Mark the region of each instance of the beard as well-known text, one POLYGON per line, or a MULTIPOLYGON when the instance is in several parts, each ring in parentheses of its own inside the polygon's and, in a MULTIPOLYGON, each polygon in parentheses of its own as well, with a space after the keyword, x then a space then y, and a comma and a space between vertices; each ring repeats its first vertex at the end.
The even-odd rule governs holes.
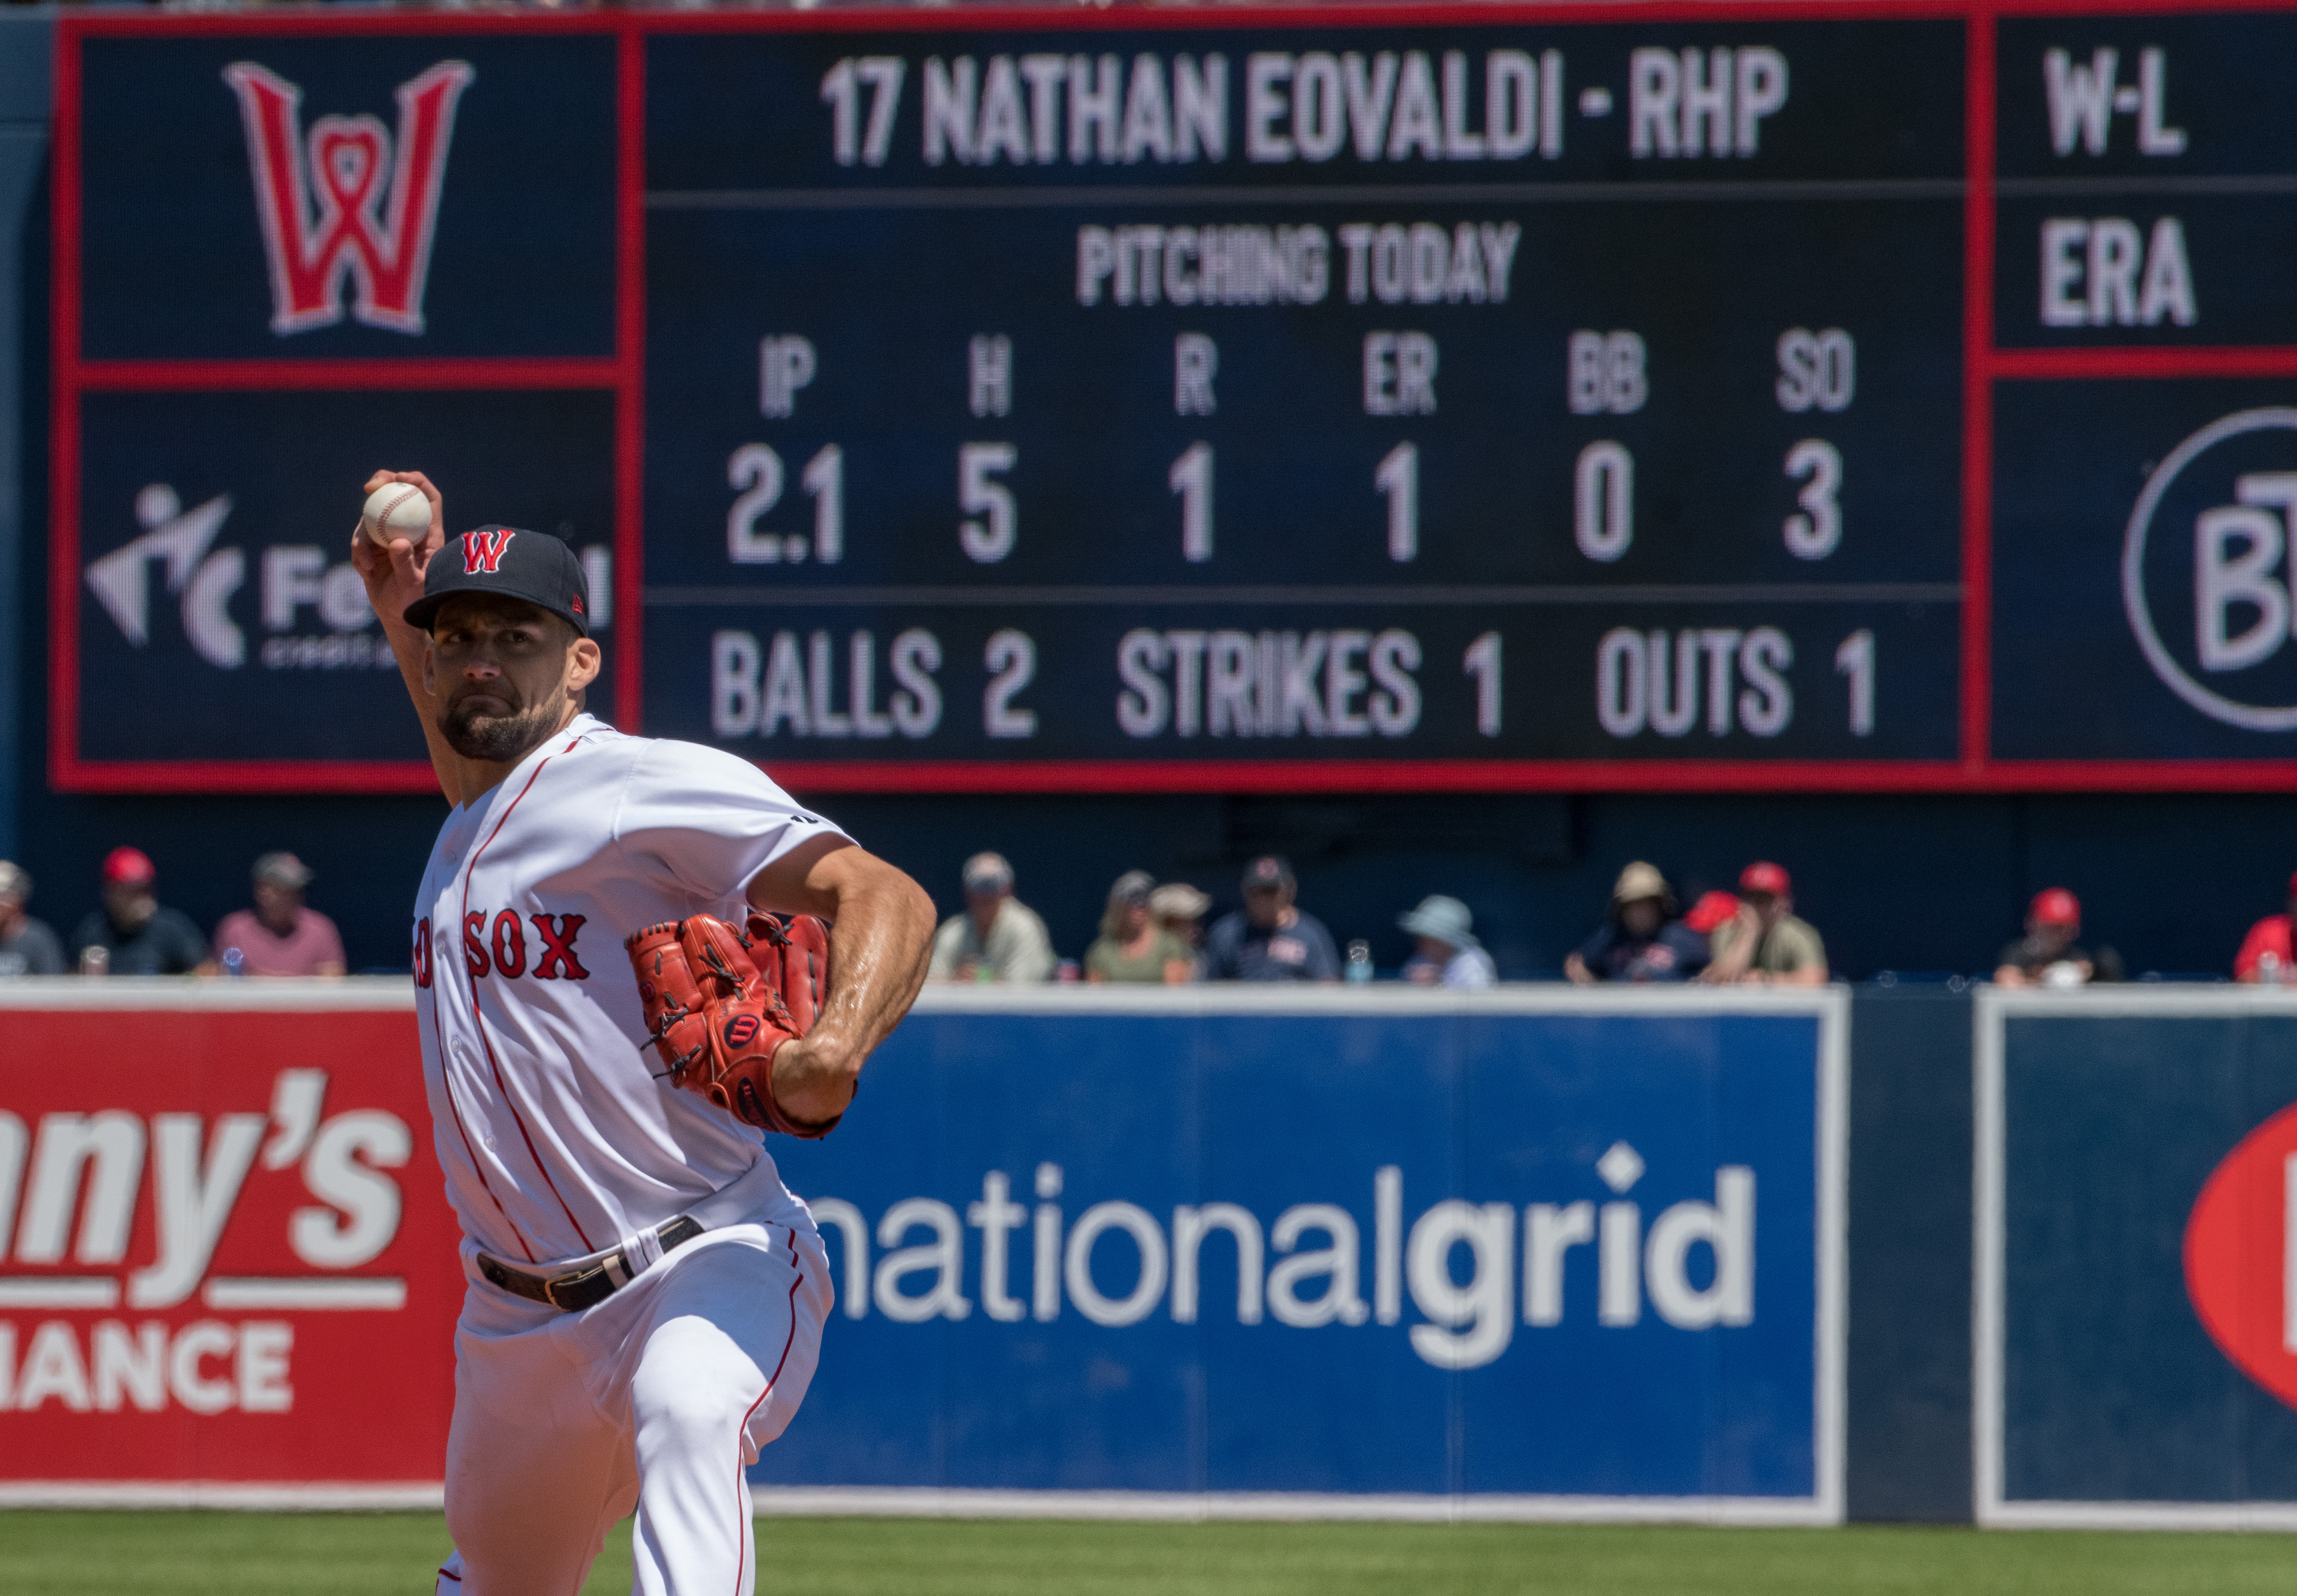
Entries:
MULTIPOLYGON (((436 725, 456 753, 464 758, 497 763, 514 763, 555 731, 557 719, 552 704, 515 706, 506 712, 489 712, 472 702, 478 695, 470 695, 440 707, 436 725)), ((513 695, 507 684, 499 684, 486 695, 506 698, 513 695)))

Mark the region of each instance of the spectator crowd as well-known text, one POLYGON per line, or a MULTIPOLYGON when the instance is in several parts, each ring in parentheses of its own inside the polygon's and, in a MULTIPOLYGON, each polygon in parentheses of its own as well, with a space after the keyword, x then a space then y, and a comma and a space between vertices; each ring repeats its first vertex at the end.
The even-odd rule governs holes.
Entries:
MULTIPOLYGON (((1297 877, 1283 857, 1266 854, 1249 862, 1238 886, 1241 906, 1203 928, 1214 900, 1191 883, 1157 884, 1148 871, 1130 870, 1112 884, 1097 935, 1080 963, 1059 958, 1041 917, 1016 899, 1014 868, 1000 854, 979 853, 964 866, 967 909, 941 926, 932 969, 934 979, 985 983, 1060 980, 1175 984, 1201 981, 1330 982, 1371 979, 1368 942, 1350 941, 1345 958, 1329 926, 1297 902, 1297 877)), ((1740 873, 1735 892, 1706 892, 1686 912, 1662 871, 1638 860, 1619 870, 1600 925, 1563 959, 1563 978, 1575 984, 1697 983, 1719 985, 1816 987, 1833 977, 1819 929, 1797 914, 1791 872, 1773 860, 1754 860, 1740 873)), ((2071 890, 2051 886, 2033 897, 2021 934, 2000 950, 1990 978, 2003 986, 2065 987, 2126 979, 2118 953, 2083 941, 2080 903, 2071 890)), ((1396 974, 1406 983, 1460 989, 1486 988, 1500 978, 1494 961, 1475 934, 1472 911, 1460 898, 1431 893, 1395 922, 1412 939, 1412 951, 1396 974)), ((2297 875, 2291 877, 2287 911, 2258 920, 2237 954, 2233 973, 2238 982, 2297 983, 2297 875)))
POLYGON ((210 938, 186 915, 160 901, 157 869, 146 853, 123 845, 105 856, 99 871, 99 906, 79 920, 68 943, 59 941, 53 928, 29 913, 34 884, 29 874, 13 862, 0 860, 0 975, 159 975, 340 976, 347 973, 344 950, 334 923, 303 901, 314 874, 294 854, 282 851, 263 854, 252 866, 251 907, 226 915, 210 938))
MULTIPOLYGON (((966 860, 959 874, 965 908, 940 925, 932 947, 930 977, 937 982, 1181 984, 1198 982, 1335 983, 1373 979, 1369 942, 1338 942, 1325 922, 1298 902, 1298 880, 1285 857, 1268 853, 1249 861, 1237 886, 1239 906, 1206 924, 1215 899, 1195 884, 1129 869, 1110 885, 1096 934, 1079 961, 1061 958, 1043 917, 1017 898, 1016 869, 1002 854, 983 851, 966 860)), ((35 884, 22 867, 0 860, 0 977, 70 975, 332 977, 346 974, 344 946, 333 921, 305 901, 315 874, 291 851, 266 852, 252 864, 249 905, 225 916, 210 935, 161 899, 157 868, 142 850, 121 845, 104 857, 98 873, 99 906, 80 918, 68 940, 30 912, 35 884)), ((1741 871, 1735 892, 1705 892, 1686 911, 1659 867, 1635 860, 1619 870, 1599 925, 1562 961, 1568 983, 1820 986, 1832 976, 1822 934, 1796 913, 1791 876, 1782 864, 1758 860, 1741 871)), ((2021 934, 2000 950, 1990 975, 2001 986, 2059 988, 2126 979, 2116 950, 2084 939, 2080 902, 2070 889, 2050 886, 2030 900, 2021 934)), ((1395 917, 1412 949, 1396 975, 1412 984, 1478 990, 1501 979, 1466 901, 1437 893, 1395 917)), ((2238 983, 2297 984, 2297 876, 2291 876, 2285 910, 2257 919, 2234 957, 2231 974, 2238 983)))
MULTIPOLYGON (((1372 978, 1368 942, 1353 941, 1345 959, 1328 926, 1297 903, 1297 877, 1283 856, 1264 854, 1247 864, 1239 885, 1241 906, 1203 928, 1212 897, 1190 883, 1157 884, 1148 871, 1129 870, 1112 884, 1096 937, 1079 963, 1058 958, 1042 917, 1017 900, 1013 866, 1000 854, 985 851, 967 860, 961 873, 966 908, 938 928, 930 971, 934 980, 974 983, 1068 981, 1168 984, 1208 981, 1325 983, 1372 978)), ((1824 943, 1816 930, 1794 914, 1790 875, 1775 862, 1758 861, 1741 874, 1739 894, 1709 893, 1685 917, 1658 868, 1638 860, 1621 870, 1602 926, 1565 960, 1565 975, 1573 983, 1702 981, 1717 983, 1819 985, 1830 978, 1824 943)), ((1412 941, 1412 952, 1398 973, 1411 983, 1461 989, 1487 988, 1500 979, 1494 961, 1475 934, 1472 910, 1456 896, 1431 893, 1395 922, 1412 941)))

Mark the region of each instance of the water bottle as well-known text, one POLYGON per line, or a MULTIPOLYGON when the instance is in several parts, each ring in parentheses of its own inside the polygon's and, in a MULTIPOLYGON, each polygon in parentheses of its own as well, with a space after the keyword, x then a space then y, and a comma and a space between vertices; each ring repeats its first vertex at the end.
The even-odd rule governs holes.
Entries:
POLYGON ((1357 939, 1350 942, 1347 946, 1344 978, 1349 983, 1365 983, 1372 981, 1374 973, 1368 941, 1357 939))
POLYGON ((220 960, 222 974, 227 977, 243 977, 245 974, 245 955, 240 948, 234 946, 224 949, 220 960))

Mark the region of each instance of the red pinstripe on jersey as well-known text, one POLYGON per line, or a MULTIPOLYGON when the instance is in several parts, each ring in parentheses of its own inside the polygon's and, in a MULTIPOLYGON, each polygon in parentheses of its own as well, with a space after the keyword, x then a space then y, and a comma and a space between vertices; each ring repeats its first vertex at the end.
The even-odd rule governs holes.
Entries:
POLYGON ((515 1222, 511 1221, 498 1194, 494 1193, 473 1148, 456 1098, 438 1007, 438 995, 434 985, 432 993, 434 1044, 438 1049, 442 1089, 450 1107, 450 1113, 473 1167, 483 1189, 502 1216, 524 1257, 530 1263, 536 1261, 534 1254, 515 1222))
MULTIPOLYGON (((587 1250, 595 1250, 595 1246, 559 1191, 548 1168, 540 1156, 500 1070, 482 1017, 481 992, 476 974, 470 973, 466 963, 466 977, 470 985, 473 1024, 499 1091, 534 1164, 587 1250)), ((473 851, 464 868, 462 878, 462 909, 464 924, 467 924, 471 881, 480 858, 497 837, 556 754, 545 755, 482 843, 473 851)), ((585 739, 581 736, 570 740, 561 753, 569 752, 585 739)))

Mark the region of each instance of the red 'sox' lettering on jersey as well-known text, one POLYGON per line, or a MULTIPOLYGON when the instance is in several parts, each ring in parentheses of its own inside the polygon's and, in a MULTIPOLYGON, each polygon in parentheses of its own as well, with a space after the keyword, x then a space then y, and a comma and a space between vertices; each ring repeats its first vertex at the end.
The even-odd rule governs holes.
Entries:
POLYGON ((576 956, 574 942, 587 917, 575 914, 558 916, 536 914, 530 917, 543 943, 536 960, 534 973, 537 979, 589 980, 590 974, 576 956))
MULTIPOLYGON (((471 910, 465 917, 463 945, 466 970, 473 976, 496 975, 510 979, 530 975, 526 924, 515 909, 505 909, 498 911, 471 910)), ((583 915, 536 913, 526 917, 538 938, 531 972, 532 979, 587 981, 592 976, 579 957, 575 943, 587 917, 583 915)), ((430 985, 429 920, 418 924, 416 962, 417 986, 430 985)))
POLYGON ((495 917, 491 942, 496 973, 505 977, 515 977, 523 974, 526 967, 526 948, 523 924, 515 911, 505 909, 495 917))
POLYGON ((469 531, 462 535, 465 574, 498 573, 500 561, 515 532, 514 529, 503 528, 490 532, 469 531))
POLYGON ((2297 1407, 2297 1105, 2269 1118, 2234 1148, 2206 1181, 2188 1219, 2183 1243, 2187 1294, 2202 1325, 2227 1357, 2258 1384, 2291 1407, 2297 1407))
POLYGON ((319 117, 299 141, 300 88, 254 62, 234 62, 223 74, 239 100, 273 289, 272 331, 283 336, 341 322, 344 279, 353 286, 352 317, 366 325, 417 335, 424 331, 422 305, 456 105, 475 74, 465 62, 439 62, 398 88, 399 126, 396 142, 373 115, 319 117))

